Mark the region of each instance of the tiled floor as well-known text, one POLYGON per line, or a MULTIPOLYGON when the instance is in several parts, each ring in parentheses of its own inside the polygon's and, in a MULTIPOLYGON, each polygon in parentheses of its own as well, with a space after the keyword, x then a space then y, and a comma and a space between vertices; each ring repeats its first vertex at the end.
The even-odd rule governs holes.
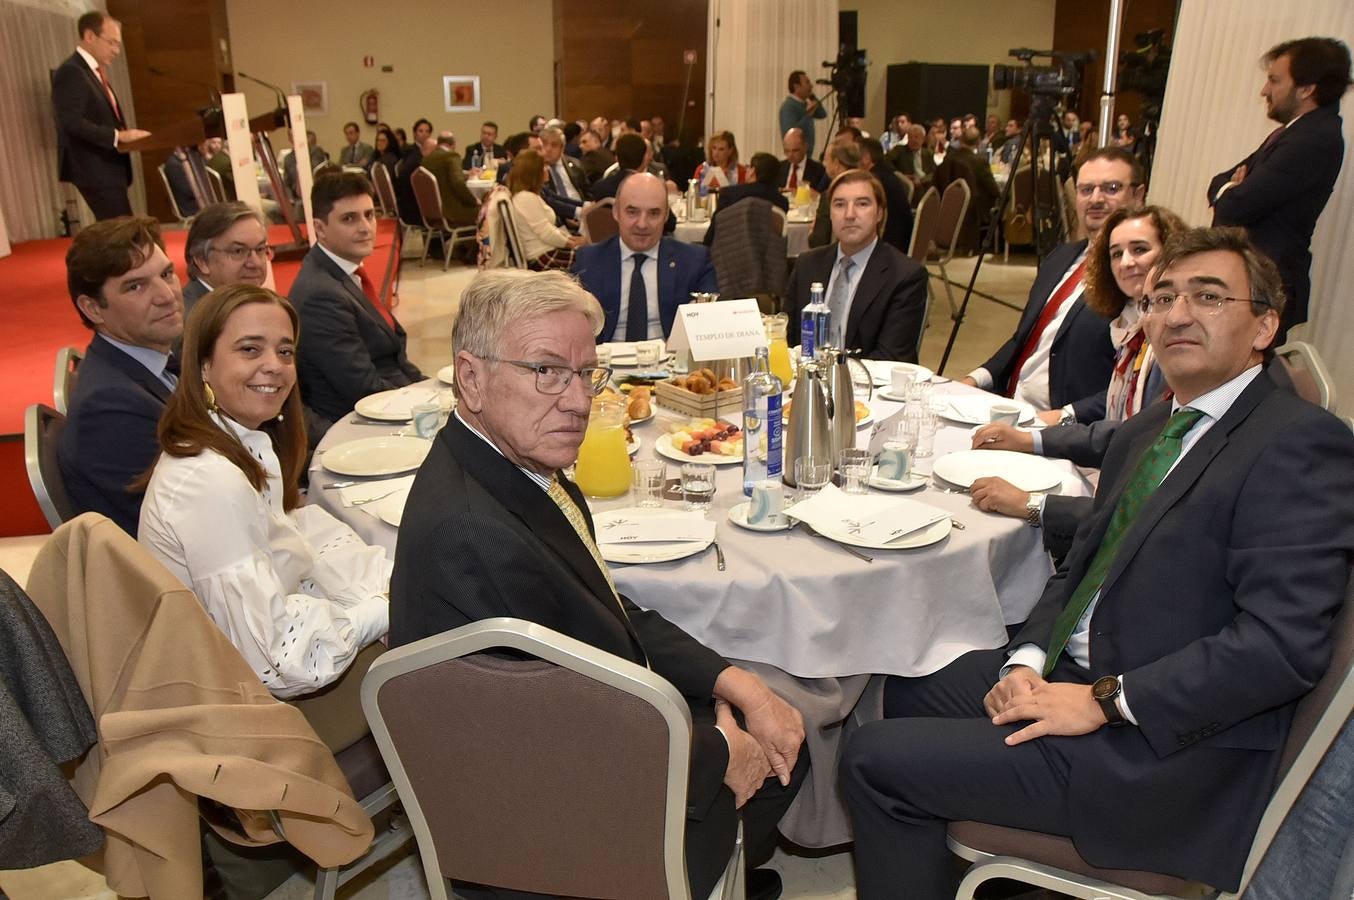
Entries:
MULTIPOLYGON (((406 264, 400 288, 397 314, 409 333, 409 356, 429 375, 451 362, 450 339, 460 293, 476 271, 456 265, 444 274, 436 263, 420 268, 416 261, 406 264)), ((984 361, 1013 332, 1034 274, 1029 258, 1014 259, 1008 264, 989 258, 982 265, 976 289, 1009 305, 974 295, 944 374, 958 378, 984 361)), ((856 896, 850 856, 847 852, 806 855, 781 852, 774 857, 771 865, 781 872, 789 900, 850 900, 856 896)), ((61 863, 32 870, 0 873, 0 895, 16 900, 116 900, 99 875, 75 863, 61 863)), ((386 868, 345 889, 343 900, 412 900, 428 896, 418 859, 411 851, 386 868)), ((953 326, 942 282, 932 279, 933 301, 921 358, 922 364, 937 369, 953 326)), ((0 567, 23 583, 41 537, 0 539, 0 567)), ((299 900, 311 896, 312 880, 298 876, 271 894, 273 900, 299 900)), ((948 267, 957 300, 961 300, 973 266, 973 259, 957 260, 948 267)))

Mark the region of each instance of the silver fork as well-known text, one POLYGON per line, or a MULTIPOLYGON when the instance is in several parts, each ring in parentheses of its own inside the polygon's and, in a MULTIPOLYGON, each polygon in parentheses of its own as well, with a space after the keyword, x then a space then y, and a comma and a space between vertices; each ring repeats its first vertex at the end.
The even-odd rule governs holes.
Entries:
POLYGON ((868 563, 873 563, 873 557, 863 553, 851 546, 835 540, 820 533, 807 523, 802 520, 796 520, 796 526, 800 527, 809 534, 822 538, 834 544, 854 556, 868 563))
POLYGON ((352 502, 350 506, 361 506, 381 500, 398 492, 401 488, 395 488, 383 494, 373 497, 352 502))

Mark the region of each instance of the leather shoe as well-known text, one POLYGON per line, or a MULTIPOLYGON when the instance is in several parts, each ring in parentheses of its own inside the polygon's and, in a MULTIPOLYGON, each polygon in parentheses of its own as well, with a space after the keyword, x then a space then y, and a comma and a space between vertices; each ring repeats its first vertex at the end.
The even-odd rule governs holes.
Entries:
POLYGON ((783 888, 780 874, 776 870, 769 868, 758 868, 747 871, 747 883, 746 896, 747 900, 776 900, 781 896, 783 888))

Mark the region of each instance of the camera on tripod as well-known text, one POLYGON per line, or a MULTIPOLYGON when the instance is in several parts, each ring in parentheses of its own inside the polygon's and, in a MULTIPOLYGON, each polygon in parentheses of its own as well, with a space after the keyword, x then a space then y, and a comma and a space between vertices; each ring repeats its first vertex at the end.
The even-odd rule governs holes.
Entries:
POLYGON ((1024 48, 1016 48, 1009 51, 1009 55, 1023 62, 1023 66, 997 64, 993 66, 993 83, 996 90, 1015 89, 1024 91, 1036 97, 1063 97, 1076 93, 1082 84, 1081 67, 1095 56, 1091 51, 1071 52, 1047 51, 1024 48), (1054 66, 1036 66, 1031 62, 1036 56, 1052 59, 1054 66))

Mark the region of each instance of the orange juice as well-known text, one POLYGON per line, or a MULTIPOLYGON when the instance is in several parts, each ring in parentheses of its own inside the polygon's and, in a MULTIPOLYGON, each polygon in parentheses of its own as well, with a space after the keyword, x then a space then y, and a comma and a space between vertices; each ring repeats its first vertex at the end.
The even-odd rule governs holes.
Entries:
POLYGON ((598 402, 593 405, 591 417, 580 448, 575 470, 575 482, 584 493, 593 497, 616 497, 624 494, 630 489, 631 469, 622 422, 623 410, 619 403, 598 402))
POLYGON ((773 316, 765 316, 763 320, 769 340, 769 369, 781 382, 783 387, 787 389, 794 376, 791 364, 786 336, 788 317, 784 312, 773 316))

